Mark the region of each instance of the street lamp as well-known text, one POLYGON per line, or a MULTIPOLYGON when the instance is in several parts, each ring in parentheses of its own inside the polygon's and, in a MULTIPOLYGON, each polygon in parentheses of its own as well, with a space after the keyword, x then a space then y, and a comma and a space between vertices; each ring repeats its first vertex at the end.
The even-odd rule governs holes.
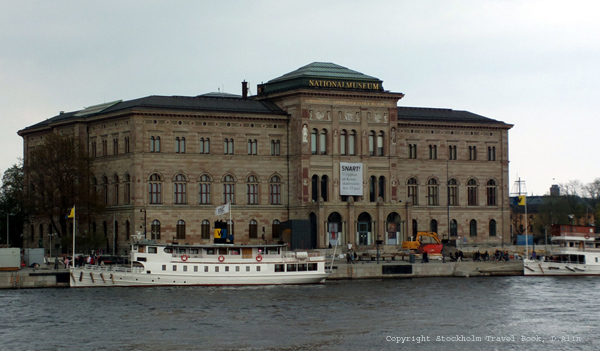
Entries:
POLYGON ((14 215, 10 213, 8 213, 6 214, 7 224, 7 247, 10 247, 9 242, 9 216, 14 215))
POLYGON ((52 257, 52 236, 58 235, 55 233, 49 233, 48 235, 50 239, 49 256, 50 256, 49 259, 53 258, 52 257))

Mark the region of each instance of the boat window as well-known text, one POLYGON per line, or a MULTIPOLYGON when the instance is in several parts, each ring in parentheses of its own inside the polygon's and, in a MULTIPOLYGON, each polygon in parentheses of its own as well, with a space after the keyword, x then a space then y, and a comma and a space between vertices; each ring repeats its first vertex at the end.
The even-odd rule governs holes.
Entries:
POLYGON ((225 272, 229 272, 229 266, 225 266, 225 272))
POLYGON ((317 271, 318 266, 317 263, 309 263, 308 266, 308 270, 311 271, 317 271))
POLYGON ((287 264, 287 271, 289 272, 293 271, 297 271, 297 266, 294 264, 287 264))
POLYGON ((173 271, 177 271, 177 266, 175 265, 173 265, 172 268, 173 271))
POLYGON ((227 248, 219 248, 218 251, 219 251, 219 255, 227 255, 227 248))
POLYGON ((240 270, 240 266, 236 266, 236 272, 239 272, 240 270))
POLYGON ((207 256, 208 255, 213 255, 215 254, 215 250, 213 249, 206 249, 207 256))
POLYGON ((275 264, 274 271, 277 272, 283 272, 285 271, 284 266, 283 264, 275 264))
POLYGON ((267 252, 267 254, 271 255, 275 255, 279 254, 278 249, 279 248, 269 248, 267 252))
POLYGON ((230 249, 229 252, 230 255, 239 255, 240 253, 239 249, 230 249))
POLYGON ((307 264, 298 264, 298 271, 307 271, 307 264))
POLYGON ((256 266, 256 271, 259 272, 261 271, 261 266, 256 266))
POLYGON ((166 253, 172 253, 173 251, 173 249, 171 248, 165 248, 164 251, 166 253))
POLYGON ((178 252, 180 254, 185 254, 186 253, 186 249, 179 249, 178 252))
POLYGON ((209 270, 208 266, 204 266, 204 272, 208 272, 209 270))
POLYGON ((186 272, 187 272, 187 267, 185 264, 183 267, 183 271, 186 272))
POLYGON ((145 251, 145 247, 143 246, 139 246, 138 252, 140 253, 144 253, 145 251))
POLYGON ((219 272, 219 266, 215 266, 215 272, 219 272))
POLYGON ((198 266, 194 266, 194 272, 198 272, 198 266))
POLYGON ((166 271, 166 265, 162 265, 162 270, 165 271, 166 271))
POLYGON ((598 262, 598 257, 596 257, 595 260, 595 262, 598 262))
POLYGON ((156 254, 157 252, 157 248, 155 247, 148 247, 148 253, 152 254, 156 254))
POLYGON ((246 271, 249 272, 250 270, 250 266, 246 266, 246 271))
POLYGON ((197 249, 192 249, 191 248, 190 253, 193 254, 197 255, 199 252, 199 250, 197 249))

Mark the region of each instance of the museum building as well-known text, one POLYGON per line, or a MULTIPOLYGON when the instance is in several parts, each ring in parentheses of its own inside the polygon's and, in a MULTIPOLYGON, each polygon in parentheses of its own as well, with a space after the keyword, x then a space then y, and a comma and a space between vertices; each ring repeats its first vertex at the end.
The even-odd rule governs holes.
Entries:
MULTIPOLYGON (((93 231, 107 238, 107 252, 126 253, 131 235, 141 234, 158 242, 205 244, 213 242, 216 221, 226 222, 237 243, 289 242, 293 248, 324 248, 351 243, 360 250, 369 249, 379 242, 388 250, 399 249, 403 240, 419 231, 436 231, 444 238, 470 243, 500 244, 510 242, 510 215, 508 185, 508 132, 513 125, 465 111, 397 106, 404 94, 384 90, 382 80, 332 63, 315 62, 259 85, 255 96, 248 96, 247 82, 242 83, 242 94, 211 93, 197 96, 150 96, 128 101, 114 101, 71 112, 65 112, 19 131, 24 141, 24 163, 30 149, 42 143, 44 135, 54 132, 71 134, 85 143, 94 163, 95 177, 92 182, 106 204, 105 212, 96 214, 86 223, 78 222, 78 231, 93 231), (230 213, 217 214, 214 208, 229 203, 230 213)), ((24 246, 33 247, 52 230, 47 220, 33 217, 24 230, 24 246)))

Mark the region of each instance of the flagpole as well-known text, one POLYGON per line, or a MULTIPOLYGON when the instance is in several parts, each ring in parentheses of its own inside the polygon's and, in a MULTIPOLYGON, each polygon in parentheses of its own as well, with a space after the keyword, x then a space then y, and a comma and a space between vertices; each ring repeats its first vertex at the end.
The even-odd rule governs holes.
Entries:
POLYGON ((525 194, 524 198, 525 206, 525 239, 526 243, 525 258, 528 259, 528 223, 527 204, 527 199, 526 201, 527 196, 525 194))
POLYGON ((76 225, 75 206, 74 204, 73 209, 73 250, 72 263, 72 267, 75 268, 75 253, 76 255, 75 246, 75 236, 76 230, 75 232, 76 225))

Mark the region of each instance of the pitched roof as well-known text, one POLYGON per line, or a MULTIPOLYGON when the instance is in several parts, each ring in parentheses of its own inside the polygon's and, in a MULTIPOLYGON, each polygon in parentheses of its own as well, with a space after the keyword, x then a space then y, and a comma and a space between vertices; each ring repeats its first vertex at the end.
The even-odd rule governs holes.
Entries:
POLYGON ((234 95, 228 96, 220 94, 208 94, 194 97, 178 96, 150 96, 132 100, 124 101, 117 101, 93 106, 80 110, 66 113, 62 113, 58 115, 36 124, 25 128, 22 131, 33 129, 68 120, 88 118, 114 112, 135 108, 155 108, 177 110, 219 112, 231 112, 255 114, 265 114, 286 115, 288 114, 276 105, 268 101, 259 101, 251 99, 245 99, 239 96, 234 95))
POLYGON ((370 76, 364 74, 330 62, 313 62, 298 69, 268 81, 267 84, 270 83, 298 78, 331 78, 349 80, 381 81, 380 79, 370 76))
POLYGON ((398 121, 442 122, 488 124, 500 124, 507 125, 506 123, 466 111, 449 109, 435 108, 403 107, 397 107, 398 121))

